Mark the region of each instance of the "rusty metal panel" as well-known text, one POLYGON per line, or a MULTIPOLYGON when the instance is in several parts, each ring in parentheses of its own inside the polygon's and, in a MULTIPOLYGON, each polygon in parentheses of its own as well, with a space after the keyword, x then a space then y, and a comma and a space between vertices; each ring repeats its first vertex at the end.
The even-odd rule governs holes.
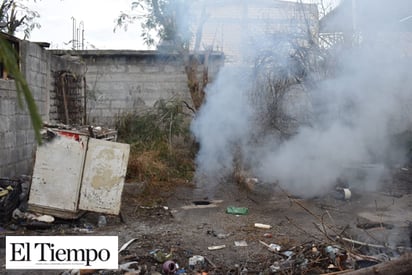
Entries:
POLYGON ((76 139, 62 136, 58 136, 50 142, 45 143, 37 148, 35 163, 30 191, 29 206, 50 208, 75 212, 77 211, 79 193, 81 182, 82 173, 86 152, 88 136, 80 136, 76 139))
POLYGON ((116 215, 120 213, 121 198, 130 150, 130 145, 102 140, 98 139, 90 138, 89 141, 87 154, 84 167, 82 184, 80 194, 79 205, 79 209, 116 215))

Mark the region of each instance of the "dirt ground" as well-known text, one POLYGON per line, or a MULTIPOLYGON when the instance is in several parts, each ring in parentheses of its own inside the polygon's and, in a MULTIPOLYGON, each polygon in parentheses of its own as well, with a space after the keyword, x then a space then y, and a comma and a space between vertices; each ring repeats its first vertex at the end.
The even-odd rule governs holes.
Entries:
MULTIPOLYGON (((411 250, 412 192, 412 168, 394 169, 394 178, 377 191, 367 191, 361 187, 351 189, 352 195, 350 200, 339 199, 332 191, 325 196, 309 199, 303 199, 289 196, 278 186, 255 185, 252 189, 230 182, 221 183, 212 188, 204 188, 188 184, 172 188, 167 185, 148 193, 144 183, 125 183, 120 216, 106 216, 106 225, 98 227, 99 213, 87 213, 76 221, 57 220, 48 228, 27 227, 16 222, 4 228, 2 235, 12 234, 17 235, 119 235, 119 246, 135 239, 119 256, 120 269, 116 271, 95 271, 94 274, 168 274, 163 269, 163 262, 168 259, 173 261, 176 274, 200 274, 204 272, 211 274, 276 274, 319 274, 357 268, 360 263, 387 261, 411 250), (244 215, 227 214, 227 207, 247 207, 248 213, 244 215), (191 267, 188 260, 195 255, 203 256, 204 262, 191 267), (255 228, 255 223, 270 225, 269 229, 255 228), (270 250, 266 245, 277 244, 277 248, 270 250)), ((60 274, 64 271, 6 271, 4 265, 4 249, 0 249, 0 263, 3 274, 60 274)))

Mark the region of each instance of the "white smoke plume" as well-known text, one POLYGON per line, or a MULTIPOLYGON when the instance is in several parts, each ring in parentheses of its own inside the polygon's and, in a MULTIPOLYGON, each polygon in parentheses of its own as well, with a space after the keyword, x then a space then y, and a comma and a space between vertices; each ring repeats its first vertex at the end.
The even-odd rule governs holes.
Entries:
POLYGON ((207 90, 207 98, 197 117, 192 125, 192 130, 200 144, 200 151, 197 156, 198 176, 199 181, 203 176, 209 181, 218 181, 227 175, 227 171, 231 171, 233 164, 233 157, 239 145, 248 142, 252 120, 252 111, 247 92, 251 87, 250 76, 249 72, 245 68, 234 66, 229 66, 222 69, 214 83, 209 86, 207 90))
MULTIPOLYGON (((408 149, 401 140, 402 135, 412 130, 412 116, 410 108, 412 101, 412 82, 409 78, 410 64, 408 53, 412 48, 407 49, 396 39, 404 39, 402 33, 392 25, 390 30, 379 31, 367 25, 368 20, 363 17, 364 31, 360 44, 335 52, 338 60, 334 68, 335 73, 311 86, 305 99, 310 101, 310 124, 302 124, 287 140, 280 140, 276 134, 259 132, 258 121, 259 107, 252 104, 251 95, 253 75, 251 66, 230 66, 223 68, 215 82, 208 87, 206 101, 192 125, 192 130, 201 147, 197 157, 198 178, 219 178, 232 174, 234 161, 241 151, 244 166, 255 176, 268 183, 277 182, 291 193, 302 196, 315 196, 324 193, 335 184, 338 178, 347 176, 348 168, 365 166, 381 168, 403 163, 408 149)), ((257 53, 260 45, 266 45, 272 41, 264 40, 254 44, 257 53)), ((373 185, 379 181, 379 175, 374 174, 370 184, 373 185)), ((388 7, 383 6, 379 8, 383 11, 388 7)), ((304 100, 298 97, 294 101, 304 100)))

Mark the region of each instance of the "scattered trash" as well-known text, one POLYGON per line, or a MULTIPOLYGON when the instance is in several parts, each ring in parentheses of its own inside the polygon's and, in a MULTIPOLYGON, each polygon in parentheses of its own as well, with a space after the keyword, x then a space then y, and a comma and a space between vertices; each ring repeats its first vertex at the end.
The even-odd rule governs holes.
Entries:
POLYGON ((156 249, 152 251, 151 250, 150 255, 152 255, 156 261, 160 263, 164 263, 166 261, 171 259, 172 257, 172 253, 165 253, 159 249, 156 249))
POLYGON ((350 200, 352 196, 351 190, 349 188, 345 188, 337 187, 334 195, 336 199, 343 200, 350 200))
POLYGON ((269 225, 260 223, 256 223, 255 222, 254 227, 264 229, 269 229, 273 226, 269 225))
POLYGON ((53 216, 47 215, 40 215, 42 216, 38 216, 34 218, 36 220, 42 222, 49 223, 53 223, 55 219, 54 218, 53 216))
POLYGON ((12 218, 16 220, 35 220, 40 222, 51 223, 55 220, 53 216, 47 215, 40 215, 33 213, 27 212, 23 212, 18 208, 17 208, 13 211, 12 216, 12 218))
POLYGON ((281 253, 283 255, 287 257, 288 259, 286 260, 290 260, 291 258, 294 254, 294 252, 292 251, 287 250, 289 251, 285 251, 281 253))
POLYGON ((325 249, 325 254, 327 254, 328 255, 330 259, 334 260, 339 251, 339 248, 334 246, 326 246, 325 249))
POLYGON ((199 255, 195 255, 189 258, 189 266, 191 269, 195 269, 197 265, 198 266, 203 267, 205 263, 205 258, 203 256, 199 255))
POLYGON ((1 197, 5 196, 9 194, 9 192, 13 191, 13 187, 11 186, 7 186, 6 188, 0 187, 0 197, 1 197))
POLYGON ((236 241, 234 242, 235 246, 240 247, 244 247, 248 246, 247 242, 244 240, 240 241, 236 241))
POLYGON ((218 250, 222 249, 226 247, 226 245, 218 245, 216 246, 212 246, 208 247, 208 250, 212 250, 210 251, 214 250, 218 250))
POLYGON ((327 268, 330 269, 336 269, 337 267, 335 265, 331 264, 329 264, 327 268))
POLYGON ((248 208, 244 207, 239 207, 229 206, 228 208, 227 206, 226 213, 230 214, 239 215, 247 215, 248 213, 248 208))
POLYGON ((126 250, 129 245, 137 240, 137 238, 133 238, 135 239, 132 239, 127 242, 119 249, 118 253, 120 253, 125 250, 126 250))
POLYGON ((338 269, 342 269, 342 265, 346 262, 347 258, 346 251, 341 248, 340 246, 334 245, 328 245, 330 246, 326 246, 324 250, 325 253, 329 258, 335 266, 337 266, 338 269))
POLYGON ((173 261, 169 260, 163 263, 163 271, 167 274, 171 274, 176 272, 178 268, 178 265, 173 261))
POLYGON ((280 267, 278 262, 275 262, 274 264, 269 267, 271 273, 275 273, 279 271, 280 271, 281 267, 280 267))
POLYGON ((180 275, 178 274, 182 275, 187 274, 185 269, 183 268, 179 269, 175 272, 176 275, 180 275))
POLYGON ((222 233, 218 233, 216 237, 219 239, 224 239, 230 236, 232 234, 228 233, 226 234, 222 233))
POLYGON ((133 262, 129 262, 119 265, 119 269, 122 271, 132 272, 136 272, 136 271, 140 270, 140 266, 139 268, 138 263, 137 261, 131 261, 133 262))
POLYGON ((72 136, 75 134, 80 134, 85 135, 99 139, 109 140, 110 141, 117 141, 117 130, 112 129, 100 126, 86 125, 79 127, 63 124, 62 123, 56 124, 51 123, 47 122, 44 122, 43 125, 44 126, 43 131, 47 137, 42 137, 48 139, 52 138, 57 135, 61 135, 72 136))
POLYGON ((267 247, 270 251, 275 252, 279 252, 281 250, 281 246, 276 244, 268 244, 260 240, 259 241, 260 243, 267 247))
POLYGON ((269 250, 275 252, 279 252, 281 250, 281 246, 276 244, 270 244, 269 246, 269 250))
POLYGON ((244 181, 245 184, 248 189, 252 191, 255 190, 255 185, 259 183, 259 179, 257 178, 246 178, 244 181))
POLYGON ((106 217, 104 215, 100 215, 98 218, 98 222, 97 225, 98 227, 102 227, 106 226, 107 222, 106 217))
POLYGON ((346 200, 352 199, 351 198, 352 194, 350 190, 351 189, 345 188, 343 188, 344 198, 346 200))
POLYGON ((266 238, 272 238, 272 234, 270 233, 266 233, 262 235, 266 238))
POLYGON ((259 179, 257 178, 246 178, 245 180, 246 182, 257 183, 259 182, 259 179))

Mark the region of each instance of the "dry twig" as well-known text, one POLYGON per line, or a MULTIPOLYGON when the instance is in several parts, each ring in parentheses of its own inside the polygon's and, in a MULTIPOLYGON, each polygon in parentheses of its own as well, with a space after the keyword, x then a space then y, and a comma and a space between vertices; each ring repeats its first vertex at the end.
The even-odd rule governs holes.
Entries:
POLYGON ((388 246, 372 244, 367 243, 358 241, 351 239, 343 237, 337 236, 337 239, 340 239, 346 242, 350 242, 351 243, 374 248, 387 248, 396 249, 394 248, 388 247, 388 246))

